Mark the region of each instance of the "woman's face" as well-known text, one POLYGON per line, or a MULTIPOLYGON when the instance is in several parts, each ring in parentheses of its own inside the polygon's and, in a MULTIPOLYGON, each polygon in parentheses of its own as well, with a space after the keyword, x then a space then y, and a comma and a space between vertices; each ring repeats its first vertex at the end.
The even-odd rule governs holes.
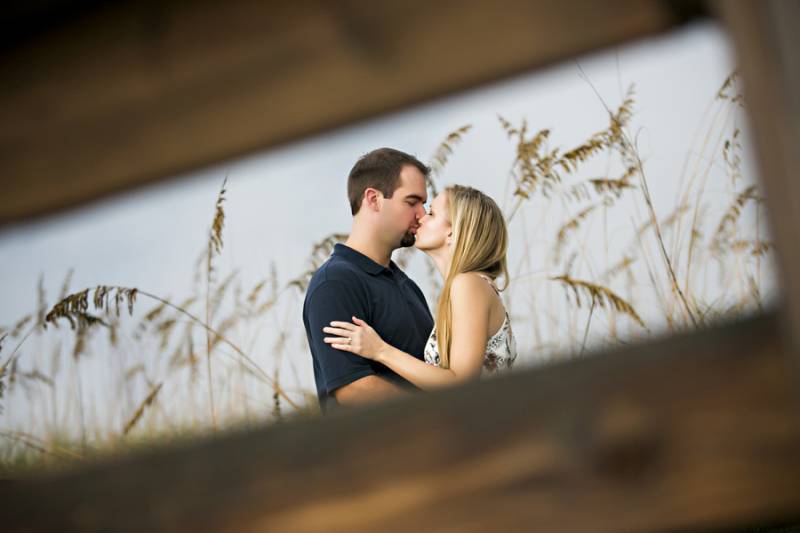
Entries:
POLYGON ((415 246, 422 251, 428 251, 440 249, 449 246, 452 237, 451 226, 449 219, 449 209, 447 197, 447 192, 443 191, 432 200, 428 213, 419 220, 420 226, 416 234, 416 241, 415 246))

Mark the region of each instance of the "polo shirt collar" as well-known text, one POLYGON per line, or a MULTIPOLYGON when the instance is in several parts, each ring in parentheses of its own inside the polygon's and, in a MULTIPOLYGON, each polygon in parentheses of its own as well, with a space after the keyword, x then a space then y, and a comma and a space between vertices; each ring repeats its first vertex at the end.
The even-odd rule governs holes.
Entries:
POLYGON ((399 270, 392 260, 390 262, 389 269, 371 259, 365 255, 341 243, 337 243, 334 247, 333 255, 342 257, 344 259, 355 264, 368 273, 372 275, 377 275, 384 271, 393 273, 399 270))

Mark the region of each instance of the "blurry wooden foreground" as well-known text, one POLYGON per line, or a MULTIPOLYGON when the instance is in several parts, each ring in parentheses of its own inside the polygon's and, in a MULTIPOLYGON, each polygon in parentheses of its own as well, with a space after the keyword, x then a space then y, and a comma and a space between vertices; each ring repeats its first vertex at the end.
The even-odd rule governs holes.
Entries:
POLYGON ((4 200, 0 205, 0 223, 6 225, 84 202, 206 164, 276 144, 637 37, 657 33, 709 12, 728 27, 736 45, 782 268, 785 298, 778 310, 735 323, 613 353, 313 421, 291 423, 90 467, 68 475, 0 484, 0 521, 5 531, 312 530, 605 531, 731 530, 800 520, 800 382, 798 378, 800 315, 800 183, 800 37, 800 4, 788 1, 731 1, 712 4, 674 1, 336 2, 306 1, 277 4, 249 2, 79 3, 41 2, 5 13, 0 90, 0 154, 4 200))

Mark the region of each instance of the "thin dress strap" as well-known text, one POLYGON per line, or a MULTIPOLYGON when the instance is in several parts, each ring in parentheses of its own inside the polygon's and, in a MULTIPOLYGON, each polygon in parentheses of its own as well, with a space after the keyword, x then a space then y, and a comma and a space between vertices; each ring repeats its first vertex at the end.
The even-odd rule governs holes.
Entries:
POLYGON ((499 290, 494 283, 494 281, 488 276, 484 274, 475 272, 478 275, 489 283, 489 284, 499 296, 500 295, 500 291, 499 290))
MULTIPOLYGON (((511 368, 517 356, 516 342, 511 327, 508 311, 506 309, 503 323, 495 334, 488 339, 484 354, 482 369, 482 374, 493 375, 511 368)), ((436 327, 434 327, 430 334, 424 350, 424 359, 426 363, 439 367, 441 363, 437 345, 436 327)), ((489 276, 475 272, 480 276, 485 279, 500 297, 500 293, 489 276)))

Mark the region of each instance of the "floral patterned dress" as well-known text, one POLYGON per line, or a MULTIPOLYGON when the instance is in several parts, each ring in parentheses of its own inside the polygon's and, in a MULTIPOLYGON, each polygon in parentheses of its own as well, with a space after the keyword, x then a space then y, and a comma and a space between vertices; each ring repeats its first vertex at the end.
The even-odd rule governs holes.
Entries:
MULTIPOLYGON (((511 327, 508 312, 506 311, 504 320, 498 331, 489 338, 485 350, 481 377, 495 374, 511 368, 517 356, 516 342, 511 327)), ((441 366, 435 325, 428 339, 424 351, 424 359, 426 363, 436 366, 441 366)), ((499 291, 489 277, 479 275, 488 282, 499 296, 499 291)))

